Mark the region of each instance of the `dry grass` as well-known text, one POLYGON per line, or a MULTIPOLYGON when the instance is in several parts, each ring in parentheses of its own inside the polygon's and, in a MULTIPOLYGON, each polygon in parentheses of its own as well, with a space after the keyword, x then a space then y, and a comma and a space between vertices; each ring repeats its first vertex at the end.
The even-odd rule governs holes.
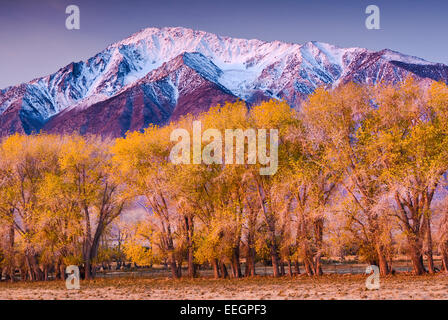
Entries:
POLYGON ((166 278, 143 277, 139 278, 124 277, 120 278, 99 279, 81 282, 81 290, 77 291, 66 290, 64 281, 36 282, 0 283, 0 299, 42 299, 46 300, 61 299, 98 299, 102 300, 117 299, 160 299, 167 300, 171 299, 194 300, 225 299, 283 300, 294 299, 322 299, 326 300, 337 299, 448 299, 448 276, 440 274, 436 275, 414 276, 406 274, 385 277, 381 278, 381 289, 374 291, 366 290, 365 285, 366 275, 337 275, 333 274, 315 278, 303 276, 292 278, 285 277, 276 279, 271 277, 259 277, 248 279, 237 279, 215 280, 208 278, 173 280, 166 278))

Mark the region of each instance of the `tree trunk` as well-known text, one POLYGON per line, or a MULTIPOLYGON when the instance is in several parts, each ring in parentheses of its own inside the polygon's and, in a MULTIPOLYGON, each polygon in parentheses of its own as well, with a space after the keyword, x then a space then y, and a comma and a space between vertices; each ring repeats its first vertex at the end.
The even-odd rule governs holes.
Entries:
POLYGON ((232 267, 233 277, 236 278, 241 278, 242 275, 241 270, 240 260, 239 251, 239 246, 237 246, 233 249, 232 258, 232 267))
POLYGON ((423 201, 415 201, 415 204, 411 204, 407 201, 402 201, 398 192, 396 192, 395 198, 400 210, 401 215, 400 219, 405 220, 405 226, 407 233, 408 251, 412 262, 414 275, 420 275, 426 272, 424 267, 422 251, 423 247, 422 242, 424 239, 426 234, 426 230, 429 229, 427 224, 429 219, 421 213, 430 213, 430 205, 435 189, 433 189, 432 192, 424 194, 422 196, 423 201), (407 214, 406 207, 412 215, 413 225, 410 224, 407 214))
POLYGON ((19 271, 19 276, 21 281, 26 281, 26 271, 23 270, 23 268, 20 268, 19 271))
POLYGON ((409 250, 409 252, 413 267, 413 271, 415 275, 421 275, 425 273, 426 271, 423 264, 423 257, 420 250, 414 246, 410 246, 412 247, 409 250))
POLYGON ((280 262, 280 275, 283 276, 286 274, 285 269, 284 261, 282 259, 280 262))
POLYGON ((44 269, 43 274, 44 272, 44 281, 48 281, 49 277, 48 279, 48 266, 45 266, 44 269))
POLYGON ((317 249, 317 252, 314 253, 314 275, 321 276, 323 273, 321 265, 321 260, 323 241, 323 232, 324 222, 323 218, 316 218, 313 223, 315 240, 317 249))
POLYGON ((378 268, 379 266, 380 274, 381 276, 385 276, 389 274, 390 272, 390 268, 388 264, 387 259, 384 252, 384 248, 381 244, 377 243, 375 246, 378 258, 378 268))
POLYGON ((220 262, 221 273, 221 277, 223 278, 227 278, 228 276, 228 272, 224 262, 220 262))
POLYGON ((92 243, 92 236, 91 232, 90 215, 89 210, 87 204, 83 204, 84 218, 85 219, 84 224, 84 235, 82 252, 83 256, 84 268, 85 269, 84 276, 85 279, 89 279, 91 278, 90 267, 90 254, 92 243))
POLYGON ((313 276, 314 274, 314 266, 311 253, 310 253, 308 249, 305 244, 305 246, 303 249, 303 253, 304 261, 303 261, 306 274, 309 276, 313 276))
POLYGON ((88 257, 85 261, 84 272, 84 279, 88 280, 92 279, 91 268, 90 260, 88 257))
MULTIPOLYGON (((15 263, 14 259, 15 253, 14 255, 15 236, 15 232, 14 225, 15 224, 11 223, 9 229, 9 246, 8 251, 9 267, 10 281, 13 282, 15 281, 14 275, 15 271, 15 263)), ((1 276, 0 279, 1 281, 1 276)))
POLYGON ((27 269, 27 273, 30 281, 34 281, 34 279, 35 281, 33 272, 29 258, 29 256, 27 255, 25 255, 25 261, 27 269))
POLYGON ((215 279, 218 279, 220 276, 219 270, 218 261, 217 259, 213 259, 211 263, 213 268, 214 276, 215 279))
POLYGON ((323 275, 323 271, 322 270, 320 253, 317 253, 317 254, 314 259, 314 275, 320 276, 323 275))
POLYGON ((380 274, 382 276, 384 276, 390 273, 389 267, 387 261, 387 260, 383 255, 379 255, 378 259, 380 274))
POLYGON ((279 258, 276 245, 274 244, 275 245, 271 245, 271 256, 273 271, 273 275, 274 277, 278 277, 280 276, 279 263, 279 258))
POLYGON ((55 277, 55 279, 60 280, 64 279, 62 277, 62 276, 60 268, 60 264, 58 261, 58 263, 54 265, 55 277))
POLYGON ((248 222, 247 245, 246 266, 245 277, 252 276, 256 276, 256 259, 255 238, 257 218, 257 211, 252 208, 251 201, 245 197, 247 203, 248 211, 248 222))
POLYGON ((295 260, 294 264, 295 270, 296 275, 299 275, 300 273, 300 268, 298 260, 295 260))
POLYGON ((187 254, 188 256, 188 275, 191 279, 192 278, 196 277, 196 267, 194 263, 194 248, 193 239, 194 231, 193 220, 191 216, 192 215, 188 215, 186 216, 185 217, 185 227, 187 240, 188 250, 187 254))
POLYGON ((245 277, 249 277, 250 276, 249 265, 250 261, 249 263, 248 257, 246 257, 246 262, 245 266, 244 275, 245 277))
POLYGON ((433 257, 433 244, 432 239, 431 228, 430 217, 426 217, 426 226, 427 246, 427 251, 428 267, 428 271, 430 274, 434 274, 435 272, 434 262, 433 257))
POLYGON ((275 233, 276 229, 276 224, 275 226, 276 221, 272 209, 268 203, 265 192, 262 185, 258 179, 254 179, 257 184, 258 197, 260 205, 263 211, 265 221, 267 226, 269 230, 269 245, 272 263, 273 271, 273 277, 279 277, 280 274, 279 269, 279 259, 277 242, 275 233))
POLYGON ((32 276, 33 276, 32 280, 42 281, 44 279, 44 275, 37 262, 37 258, 35 254, 29 254, 28 253, 27 258, 32 276))
POLYGON ((292 264, 290 259, 287 260, 288 264, 288 273, 289 277, 292 277, 293 275, 292 268, 292 264))
POLYGON ((189 246, 188 251, 188 275, 191 279, 192 278, 196 277, 196 267, 194 263, 194 251, 192 246, 189 246))
POLYGON ((181 278, 182 276, 182 263, 183 263, 182 261, 178 261, 177 264, 177 278, 181 278))
POLYGON ((254 276, 256 275, 255 264, 255 259, 256 255, 255 248, 253 248, 253 244, 250 242, 249 241, 249 246, 247 251, 246 262, 246 266, 245 275, 246 277, 250 276, 254 276))
POLYGON ((446 252, 442 252, 442 270, 446 273, 448 273, 448 256, 446 252))
POLYGON ((440 246, 440 249, 442 257, 442 268, 445 273, 448 273, 448 244, 445 240, 440 246))
POLYGON ((312 262, 311 264, 308 258, 305 258, 304 260, 304 264, 305 270, 308 276, 313 276, 314 274, 314 272, 312 266, 312 262))
POLYGON ((173 252, 171 256, 170 263, 171 275, 173 279, 179 278, 178 269, 177 267, 174 253, 173 252))

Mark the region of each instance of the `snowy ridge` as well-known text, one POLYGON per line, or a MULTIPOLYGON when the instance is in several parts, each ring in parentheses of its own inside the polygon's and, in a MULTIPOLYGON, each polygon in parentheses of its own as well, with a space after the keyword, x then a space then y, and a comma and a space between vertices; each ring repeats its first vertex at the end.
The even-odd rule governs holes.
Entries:
MULTIPOLYGON (((215 84, 224 91, 249 102, 259 95, 287 100, 293 106, 297 106, 304 97, 320 86, 337 86, 340 82, 353 81, 371 83, 379 81, 396 81, 404 77, 409 73, 413 73, 420 77, 446 81, 448 76, 447 66, 429 62, 419 58, 402 54, 388 49, 376 52, 361 48, 340 48, 329 44, 313 41, 301 45, 276 41, 271 42, 223 37, 210 33, 185 28, 176 27, 172 28, 148 28, 112 45, 86 61, 71 64, 50 75, 16 87, 10 87, 0 91, 0 115, 20 109, 20 116, 28 119, 37 127, 63 111, 68 111, 78 108, 85 109, 95 104, 112 98, 139 84, 154 80, 154 74, 163 74, 160 70, 166 64, 180 56, 184 57, 181 63, 194 70, 206 80, 215 84)), ((181 84, 175 82, 170 78, 164 85, 170 86, 169 92, 178 94, 181 84)), ((166 97, 161 100, 177 101, 177 97, 166 97)))

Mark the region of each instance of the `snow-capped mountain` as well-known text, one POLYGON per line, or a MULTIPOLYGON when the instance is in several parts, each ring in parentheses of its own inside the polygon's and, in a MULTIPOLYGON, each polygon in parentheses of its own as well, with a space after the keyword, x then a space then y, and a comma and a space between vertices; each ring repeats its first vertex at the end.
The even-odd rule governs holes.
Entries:
POLYGON ((197 113, 217 104, 242 99, 249 104, 270 98, 285 99, 292 107, 298 107, 303 99, 320 86, 334 86, 349 81, 364 83, 375 83, 379 81, 396 82, 411 74, 423 81, 440 80, 448 82, 448 66, 434 63, 389 50, 376 52, 361 48, 342 48, 319 42, 309 42, 301 45, 276 41, 269 42, 222 37, 210 33, 183 28, 148 28, 110 46, 95 56, 83 62, 73 63, 48 76, 21 85, 0 90, 0 135, 7 135, 15 132, 30 133, 42 130, 49 132, 66 132, 95 133, 119 137, 129 130, 139 130, 153 123, 162 125, 187 113, 197 113))

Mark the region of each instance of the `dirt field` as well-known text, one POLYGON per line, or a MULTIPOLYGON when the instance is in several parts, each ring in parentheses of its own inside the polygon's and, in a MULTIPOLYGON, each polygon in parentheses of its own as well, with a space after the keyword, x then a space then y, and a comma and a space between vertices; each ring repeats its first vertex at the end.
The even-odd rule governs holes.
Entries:
POLYGON ((175 280, 164 278, 146 278, 132 277, 122 278, 105 278, 81 282, 81 290, 77 291, 66 290, 64 282, 58 281, 31 283, 0 283, 0 299, 38 299, 52 300, 57 299, 136 299, 171 299, 194 300, 219 299, 254 299, 258 300, 267 299, 277 300, 296 299, 322 299, 326 300, 337 299, 448 299, 448 276, 440 274, 432 276, 428 275, 416 277, 406 274, 385 277, 381 279, 381 286, 380 290, 370 291, 365 288, 366 275, 341 275, 333 274, 323 276, 319 278, 311 278, 304 276, 276 279, 269 277, 260 277, 247 279, 211 280, 213 279, 175 280))

